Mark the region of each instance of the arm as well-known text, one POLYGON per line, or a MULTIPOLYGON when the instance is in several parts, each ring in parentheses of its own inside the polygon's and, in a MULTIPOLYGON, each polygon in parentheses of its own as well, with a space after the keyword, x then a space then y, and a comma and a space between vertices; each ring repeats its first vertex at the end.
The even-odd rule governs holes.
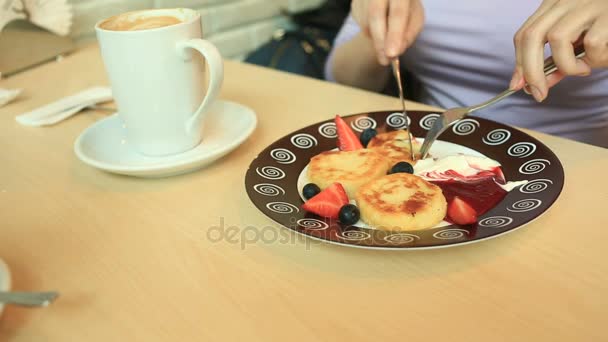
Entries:
POLYGON ((378 63, 373 45, 369 41, 360 31, 350 40, 335 48, 333 59, 328 61, 333 76, 336 81, 340 83, 372 91, 378 91, 382 90, 388 81, 390 74, 389 68, 378 63))

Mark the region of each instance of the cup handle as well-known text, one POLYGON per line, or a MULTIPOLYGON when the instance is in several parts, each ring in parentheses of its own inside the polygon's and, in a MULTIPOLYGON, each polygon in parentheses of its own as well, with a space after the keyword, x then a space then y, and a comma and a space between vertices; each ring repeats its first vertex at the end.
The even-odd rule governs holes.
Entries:
POLYGON ((195 112, 186 122, 186 131, 190 132, 194 129, 200 129, 203 114, 213 102, 217 96, 223 81, 223 61, 221 55, 215 46, 209 42, 201 39, 193 39, 177 43, 178 53, 185 61, 192 60, 192 49, 201 53, 207 62, 209 73, 209 82, 206 95, 198 109, 195 112))

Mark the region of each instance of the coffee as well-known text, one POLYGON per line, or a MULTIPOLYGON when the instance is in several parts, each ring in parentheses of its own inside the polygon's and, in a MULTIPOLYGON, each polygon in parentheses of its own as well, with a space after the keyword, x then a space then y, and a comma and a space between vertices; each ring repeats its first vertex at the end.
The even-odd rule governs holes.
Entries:
POLYGON ((146 16, 148 17, 137 16, 133 13, 127 13, 119 15, 110 18, 101 23, 99 27, 106 30, 117 31, 132 31, 152 29, 182 23, 181 19, 171 16, 146 16))
POLYGON ((223 76, 223 64, 221 55, 211 43, 202 39, 201 15, 197 11, 183 8, 144 10, 122 14, 99 22, 95 27, 104 63, 112 89, 112 95, 119 109, 118 115, 124 125, 120 135, 124 134, 124 142, 143 155, 154 156, 165 156, 184 152, 198 146, 203 136, 202 125, 214 104, 221 87, 223 76))

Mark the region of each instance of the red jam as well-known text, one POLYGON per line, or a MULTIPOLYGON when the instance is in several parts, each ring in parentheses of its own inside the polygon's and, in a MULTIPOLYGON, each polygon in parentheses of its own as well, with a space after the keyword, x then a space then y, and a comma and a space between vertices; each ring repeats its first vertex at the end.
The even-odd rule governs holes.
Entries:
POLYGON ((478 215, 482 215, 494 207, 506 196, 507 192, 496 183, 494 176, 479 177, 479 174, 470 178, 458 180, 453 179, 445 180, 432 180, 431 183, 435 184, 441 188, 449 204, 455 196, 458 196, 474 208, 478 215))

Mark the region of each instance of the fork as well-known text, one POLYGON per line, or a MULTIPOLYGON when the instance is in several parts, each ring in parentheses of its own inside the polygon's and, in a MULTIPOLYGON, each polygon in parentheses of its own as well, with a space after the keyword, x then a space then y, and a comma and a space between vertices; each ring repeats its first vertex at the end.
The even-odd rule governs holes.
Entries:
MULTIPOLYGON (((427 156, 431 146, 440 135, 448 128, 468 115, 478 110, 488 107, 519 91, 517 90, 507 89, 493 98, 477 105, 466 107, 458 107, 447 110, 438 117, 429 131, 426 135, 420 151, 421 157, 423 160, 427 156)), ((547 76, 558 70, 552 57, 548 57, 544 63, 544 73, 547 76)), ((583 44, 575 44, 574 51, 576 58, 579 59, 585 56, 585 52, 583 44)))

